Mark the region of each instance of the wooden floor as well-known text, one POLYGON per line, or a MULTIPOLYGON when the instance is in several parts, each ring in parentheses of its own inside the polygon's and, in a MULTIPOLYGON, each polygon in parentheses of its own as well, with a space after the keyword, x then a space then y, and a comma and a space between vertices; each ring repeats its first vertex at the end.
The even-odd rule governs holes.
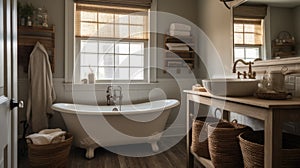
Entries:
MULTIPOLYGON (((84 157, 85 153, 85 150, 76 147, 72 147, 69 157, 68 163, 68 167, 73 168, 186 168, 186 148, 185 137, 180 142, 170 149, 162 153, 151 156, 143 157, 129 157, 116 154, 102 148, 95 149, 95 156, 93 159, 89 160, 84 157)), ((29 163, 26 155, 19 155, 19 168, 29 168, 29 163)), ((168 140, 163 142, 173 141, 172 139, 168 139, 168 140)), ((149 144, 144 144, 149 146, 147 148, 151 149, 149 144)), ((158 145, 163 145, 162 143, 158 145)))

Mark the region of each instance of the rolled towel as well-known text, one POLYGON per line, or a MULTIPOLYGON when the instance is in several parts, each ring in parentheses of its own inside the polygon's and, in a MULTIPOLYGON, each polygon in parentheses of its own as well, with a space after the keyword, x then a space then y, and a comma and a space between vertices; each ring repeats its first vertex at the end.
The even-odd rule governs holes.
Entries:
POLYGON ((50 133, 62 131, 60 128, 55 128, 57 129, 45 129, 40 131, 39 134, 50 134, 50 133))
POLYGON ((38 133, 32 134, 26 137, 26 139, 27 143, 31 143, 37 145, 44 145, 54 143, 62 142, 65 138, 66 131, 57 131, 59 132, 54 132, 47 134, 42 134, 38 133))
POLYGON ((191 31, 191 26, 185 24, 177 23, 173 23, 171 24, 170 25, 170 30, 173 30, 178 31, 176 30, 181 31, 191 31))
POLYGON ((189 47, 185 46, 181 46, 183 47, 168 47, 169 50, 178 51, 189 51, 189 47))
POLYGON ((32 134, 26 137, 26 139, 27 143, 32 144, 39 145, 43 145, 50 144, 49 137, 48 139, 47 134, 42 134, 34 133, 36 134, 32 134))
POLYGON ((188 31, 178 31, 170 30, 170 35, 173 36, 189 36, 192 34, 188 31))
POLYGON ((65 140, 65 136, 66 132, 64 131, 60 131, 58 132, 54 132, 47 135, 50 135, 50 142, 53 143, 57 143, 61 142, 65 140))

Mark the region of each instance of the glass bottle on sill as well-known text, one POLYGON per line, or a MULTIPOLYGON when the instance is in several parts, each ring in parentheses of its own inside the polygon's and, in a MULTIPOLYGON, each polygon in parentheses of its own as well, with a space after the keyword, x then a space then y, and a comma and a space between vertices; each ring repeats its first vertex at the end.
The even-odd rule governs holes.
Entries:
POLYGON ((41 11, 42 19, 42 26, 44 27, 48 27, 48 13, 45 7, 43 7, 41 11))
POLYGON ((32 21, 30 16, 28 16, 27 19, 27 25, 28 27, 32 27, 32 21))

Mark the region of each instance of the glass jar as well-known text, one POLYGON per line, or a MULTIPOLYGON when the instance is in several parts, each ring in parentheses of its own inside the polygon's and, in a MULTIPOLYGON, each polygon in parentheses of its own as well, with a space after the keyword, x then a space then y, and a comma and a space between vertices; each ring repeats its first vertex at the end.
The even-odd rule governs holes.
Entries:
POLYGON ((42 26, 44 27, 48 27, 48 13, 46 9, 44 7, 42 10, 41 16, 42 14, 42 26))
POLYGON ((43 21, 42 8, 38 8, 37 10, 36 19, 36 25, 38 26, 42 26, 43 21))
POLYGON ((45 8, 45 7, 41 8, 38 8, 36 14, 36 18, 35 20, 36 24, 34 25, 39 26, 48 27, 48 13, 46 9, 45 8))
POLYGON ((27 19, 27 26, 30 27, 32 26, 32 21, 30 16, 28 16, 27 19))

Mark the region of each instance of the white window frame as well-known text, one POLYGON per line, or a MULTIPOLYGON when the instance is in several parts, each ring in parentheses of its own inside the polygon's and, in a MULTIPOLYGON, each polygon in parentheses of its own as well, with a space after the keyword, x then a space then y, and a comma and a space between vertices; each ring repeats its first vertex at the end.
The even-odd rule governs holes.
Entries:
MULTIPOLYGON (((250 48, 255 49, 259 49, 259 57, 257 58, 261 58, 261 59, 265 57, 264 54, 265 56, 264 52, 265 44, 264 36, 265 38, 265 26, 264 22, 265 23, 264 19, 262 19, 262 35, 263 33, 262 38, 263 41, 261 42, 264 43, 260 46, 256 45, 251 46, 253 45, 241 44, 235 44, 233 40, 233 51, 235 54, 235 49, 238 48, 243 48, 244 50, 244 52, 246 51, 247 48, 252 49, 250 48)), ((233 20, 233 37, 236 32, 234 30, 234 25, 236 24, 233 20)), ((244 57, 243 59, 249 59, 247 58, 246 57, 246 53, 245 53, 244 53, 244 57)), ((233 60, 236 61, 236 57, 234 53, 234 57, 233 60)), ((243 36, 245 33, 246 32, 243 32, 243 36)))
MULTIPOLYGON (((78 83, 73 77, 73 75, 76 71, 74 67, 75 63, 75 48, 76 42, 75 44, 74 17, 74 13, 75 9, 73 0, 65 0, 65 83, 78 83)), ((157 32, 157 16, 149 13, 149 20, 148 18, 149 26, 149 32, 151 32, 150 38, 148 41, 148 45, 149 51, 148 49, 147 57, 145 57, 147 67, 145 67, 147 70, 147 79, 142 82, 146 83, 156 83, 157 79, 156 78, 156 69, 151 67, 156 67, 157 63, 157 51, 150 48, 158 46, 157 45, 157 36, 152 33, 153 32, 157 32)), ((130 82, 131 83, 135 81, 127 81, 123 80, 119 81, 118 80, 115 80, 111 81, 102 81, 96 84, 107 84, 108 82, 121 83, 126 83, 130 82)), ((157 11, 157 0, 153 0, 152 5, 150 11, 157 11)))
MULTIPOLYGON (((262 57, 263 53, 262 50, 263 46, 235 46, 234 49, 235 54, 236 53, 235 49, 236 50, 238 48, 240 48, 244 50, 244 54, 242 55, 244 55, 243 59, 246 60, 251 58, 246 57, 246 49, 258 49, 259 51, 259 57, 257 58, 264 58, 262 57)), ((234 56, 234 61, 236 61, 237 60, 235 55, 234 56)), ((254 59, 256 59, 255 57, 254 59)))
MULTIPOLYGON (((148 69, 145 69, 144 72, 144 79, 142 80, 106 80, 100 79, 96 80, 96 83, 113 83, 111 82, 118 83, 147 83, 149 78, 149 74, 148 69)), ((143 59, 144 57, 144 64, 143 68, 145 68, 149 67, 149 53, 146 47, 146 50, 144 50, 143 59)), ((86 39, 78 37, 76 38, 75 39, 75 43, 76 47, 75 48, 77 49, 76 53, 79 53, 80 51, 80 41, 86 39)), ((140 40, 142 41, 137 41, 139 42, 143 41, 144 45, 145 46, 149 47, 149 40, 140 40)), ((77 75, 74 81, 76 81, 76 83, 80 82, 80 75, 77 75)), ((76 74, 80 74, 80 68, 75 68, 74 71, 76 71, 76 74)), ((75 55, 75 59, 79 60, 80 58, 80 54, 75 55)), ((136 42, 133 40, 127 40, 123 42, 136 42)), ((97 40, 101 41, 102 40, 90 38, 92 39, 90 40, 97 40)), ((79 67, 80 62, 78 62, 78 65, 75 66, 79 67)), ((128 68, 132 68, 130 65, 128 68)), ((110 40, 113 41, 115 40, 110 40)), ((115 42, 117 43, 116 40, 115 42)), ((121 40, 120 42, 122 42, 121 40)), ((115 52, 114 54, 116 54, 115 52)))

